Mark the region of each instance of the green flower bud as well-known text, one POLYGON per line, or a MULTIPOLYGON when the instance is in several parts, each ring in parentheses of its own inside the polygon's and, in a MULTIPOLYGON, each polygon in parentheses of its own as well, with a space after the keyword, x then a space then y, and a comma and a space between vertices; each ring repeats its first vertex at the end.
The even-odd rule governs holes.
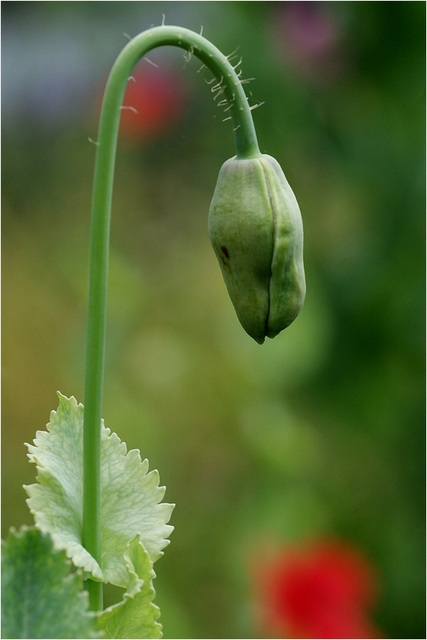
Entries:
POLYGON ((208 227, 210 240, 219 262, 226 285, 240 322, 249 335, 262 345, 266 336, 272 339, 296 318, 303 305, 305 294, 305 279, 303 263, 303 231, 301 215, 297 201, 278 162, 272 156, 264 155, 249 159, 232 158, 226 161, 221 168, 210 208, 208 227))

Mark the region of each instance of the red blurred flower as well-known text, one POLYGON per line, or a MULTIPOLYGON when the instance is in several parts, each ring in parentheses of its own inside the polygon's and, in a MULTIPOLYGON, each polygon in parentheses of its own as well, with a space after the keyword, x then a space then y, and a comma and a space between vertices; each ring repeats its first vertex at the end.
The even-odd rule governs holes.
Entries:
POLYGON ((258 596, 261 629, 272 637, 301 638, 379 638, 383 636, 369 619, 368 610, 375 602, 376 582, 373 570, 366 558, 358 551, 336 540, 315 543, 300 549, 283 549, 272 558, 257 572, 258 596))
POLYGON ((169 130, 177 121, 181 117, 186 99, 183 84, 178 82, 171 69, 149 66, 146 62, 136 67, 128 83, 123 102, 124 107, 121 116, 121 132, 127 139, 136 140, 151 138, 169 130))

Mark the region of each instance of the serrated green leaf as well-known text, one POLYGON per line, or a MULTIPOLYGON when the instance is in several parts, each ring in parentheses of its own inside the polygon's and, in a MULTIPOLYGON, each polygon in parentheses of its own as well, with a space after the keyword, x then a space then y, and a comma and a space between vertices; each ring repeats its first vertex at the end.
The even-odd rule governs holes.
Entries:
POLYGON ((162 627, 157 621, 160 614, 158 607, 153 602, 155 591, 152 584, 152 580, 155 576, 153 569, 153 564, 140 541, 140 537, 136 536, 128 545, 124 557, 129 575, 129 585, 125 594, 123 601, 107 609, 98 616, 98 627, 104 634, 106 638, 162 638, 162 627))
POLYGON ((66 558, 64 551, 55 551, 51 537, 35 528, 24 527, 18 532, 11 530, 6 543, 2 543, 2 638, 97 638, 94 614, 88 612, 87 592, 82 592, 82 577, 75 573, 70 573, 70 563, 66 558))
POLYGON ((148 472, 148 460, 142 461, 138 450, 127 451, 127 445, 101 423, 101 567, 81 544, 83 489, 83 405, 78 403, 74 397, 68 398, 60 394, 58 411, 53 411, 46 431, 38 431, 33 445, 28 445, 28 458, 37 465, 37 484, 24 487, 29 495, 27 502, 38 526, 51 534, 58 548, 64 548, 75 565, 90 573, 92 578, 127 588, 130 577, 123 557, 128 543, 139 533, 145 549, 153 562, 161 556, 173 527, 167 524, 174 506, 161 502, 166 488, 159 486, 158 471, 148 472))

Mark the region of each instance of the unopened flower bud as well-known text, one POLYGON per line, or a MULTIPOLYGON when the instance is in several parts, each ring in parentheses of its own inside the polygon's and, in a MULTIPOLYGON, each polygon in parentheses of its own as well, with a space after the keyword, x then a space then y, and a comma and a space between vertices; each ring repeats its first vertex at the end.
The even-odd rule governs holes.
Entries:
POLYGON ((305 294, 305 279, 303 263, 303 231, 301 215, 297 201, 278 162, 272 156, 264 155, 249 159, 232 158, 226 161, 221 168, 210 208, 208 228, 210 240, 219 262, 226 285, 240 322, 249 335, 262 345, 266 336, 272 339, 296 318, 303 305, 305 294))

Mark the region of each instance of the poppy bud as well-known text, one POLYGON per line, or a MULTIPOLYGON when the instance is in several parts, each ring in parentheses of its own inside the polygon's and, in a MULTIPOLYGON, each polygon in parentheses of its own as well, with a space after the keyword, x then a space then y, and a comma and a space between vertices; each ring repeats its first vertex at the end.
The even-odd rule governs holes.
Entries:
POLYGON ((301 215, 297 201, 278 162, 271 156, 264 154, 250 159, 229 159, 222 165, 210 207, 208 227, 210 240, 219 262, 226 285, 240 322, 249 335, 262 345, 266 336, 272 339, 296 318, 303 305, 305 294, 305 279, 303 263, 303 231, 301 215))

